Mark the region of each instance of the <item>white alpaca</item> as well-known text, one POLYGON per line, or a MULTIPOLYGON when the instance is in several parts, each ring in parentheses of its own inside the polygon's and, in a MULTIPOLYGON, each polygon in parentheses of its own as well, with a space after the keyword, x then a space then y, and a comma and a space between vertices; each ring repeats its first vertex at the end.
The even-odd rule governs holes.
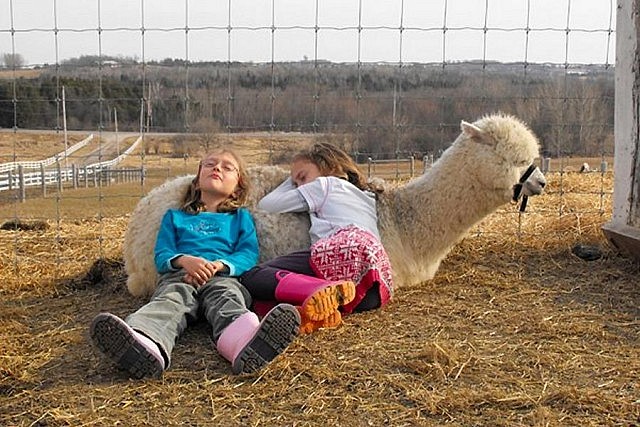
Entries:
MULTIPOLYGON (((460 135, 435 164, 426 173, 403 186, 387 189, 378 200, 378 221, 383 243, 390 257, 396 286, 414 285, 433 278, 441 262, 454 245, 460 241, 474 225, 514 197, 514 187, 538 155, 539 147, 536 137, 521 121, 508 115, 496 114, 481 119, 472 124, 462 122, 460 135)), ((161 217, 167 208, 177 206, 193 175, 172 180, 153 190, 141 200, 132 215, 125 235, 124 250, 125 267, 128 274, 127 287, 133 295, 149 294, 153 291, 157 277, 153 259, 153 248, 161 217)), ((271 214, 255 210, 255 203, 265 194, 285 179, 288 173, 279 167, 268 166, 251 168, 254 188, 250 204, 255 219, 260 245, 260 259, 264 260, 293 251, 309 247, 309 220, 306 214, 271 214)), ((528 196, 540 194, 546 182, 541 172, 536 168, 522 185, 522 192, 518 194, 528 196)))
MULTIPOLYGON (((436 163, 425 174, 381 198, 378 205, 378 219, 383 243, 390 257, 396 286, 417 284, 433 278, 442 261, 449 252, 477 223, 513 198, 514 187, 538 155, 539 147, 537 139, 523 123, 512 117, 504 115, 493 115, 481 119, 472 124, 463 121, 461 125, 462 132, 436 163)), ((547 181, 536 167, 523 185, 521 195, 531 196, 541 193, 547 181)))

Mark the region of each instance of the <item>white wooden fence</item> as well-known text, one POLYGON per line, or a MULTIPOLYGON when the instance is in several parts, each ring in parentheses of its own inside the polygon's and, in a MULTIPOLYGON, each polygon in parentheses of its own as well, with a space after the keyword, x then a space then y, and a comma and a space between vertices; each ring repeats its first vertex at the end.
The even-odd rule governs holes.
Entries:
POLYGON ((63 152, 44 160, 28 162, 11 162, 0 165, 0 191, 7 191, 16 190, 20 201, 26 200, 26 188, 31 187, 40 187, 46 197, 47 186, 56 186, 60 192, 66 184, 73 188, 103 185, 113 181, 122 182, 144 179, 144 168, 113 168, 121 162, 135 150, 142 140, 141 136, 125 151, 117 157, 111 160, 94 163, 81 167, 73 164, 69 167, 63 165, 70 154, 85 146, 93 139, 93 134, 89 137, 63 152))
POLYGON ((404 157, 398 157, 394 159, 387 159, 377 160, 370 157, 367 158, 367 175, 370 179, 374 175, 384 178, 393 178, 397 179, 408 176, 412 178, 425 172, 428 168, 432 166, 434 162, 434 155, 426 155, 421 158, 422 168, 416 171, 416 158, 411 155, 404 157))
MULTIPOLYGON (((39 169, 43 166, 46 167, 51 165, 62 159, 66 158, 71 154, 89 144, 93 139, 95 135, 91 134, 88 137, 62 152, 43 160, 37 161, 25 161, 11 162, 0 164, 0 174, 12 171, 17 171, 19 167, 26 169, 39 169)), ((5 188, 0 188, 1 190, 5 188)))

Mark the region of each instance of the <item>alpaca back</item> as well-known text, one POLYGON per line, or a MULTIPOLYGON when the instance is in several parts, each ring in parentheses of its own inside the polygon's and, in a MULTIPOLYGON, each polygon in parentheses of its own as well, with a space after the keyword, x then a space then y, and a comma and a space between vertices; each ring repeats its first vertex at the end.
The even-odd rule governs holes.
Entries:
POLYGON ((254 218, 259 243, 260 255, 259 260, 262 262, 295 251, 308 249, 311 243, 309 234, 310 224, 309 215, 305 213, 291 213, 275 214, 256 209, 257 202, 284 181, 289 176, 289 172, 277 166, 257 166, 249 169, 249 174, 252 184, 248 206, 254 218))

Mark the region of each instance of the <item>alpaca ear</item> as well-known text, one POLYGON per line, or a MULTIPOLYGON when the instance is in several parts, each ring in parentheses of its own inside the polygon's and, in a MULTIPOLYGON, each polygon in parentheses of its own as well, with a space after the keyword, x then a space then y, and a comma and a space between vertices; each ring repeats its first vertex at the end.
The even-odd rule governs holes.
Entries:
POLYGON ((461 122, 461 131, 472 137, 481 138, 482 134, 482 130, 476 126, 463 120, 461 122))
POLYGON ((467 122, 463 120, 461 123, 461 128, 462 132, 472 139, 474 141, 478 143, 485 144, 490 144, 490 138, 488 138, 485 132, 481 129, 473 124, 467 122))

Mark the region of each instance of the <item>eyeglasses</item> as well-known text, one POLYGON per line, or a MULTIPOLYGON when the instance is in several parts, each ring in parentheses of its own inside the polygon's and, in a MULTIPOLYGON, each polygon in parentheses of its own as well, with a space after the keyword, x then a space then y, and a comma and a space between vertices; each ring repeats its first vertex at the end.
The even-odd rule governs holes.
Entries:
POLYGON ((201 167, 207 169, 212 169, 219 165, 221 171, 225 173, 239 172, 239 169, 233 163, 214 159, 210 159, 201 163, 201 167))

